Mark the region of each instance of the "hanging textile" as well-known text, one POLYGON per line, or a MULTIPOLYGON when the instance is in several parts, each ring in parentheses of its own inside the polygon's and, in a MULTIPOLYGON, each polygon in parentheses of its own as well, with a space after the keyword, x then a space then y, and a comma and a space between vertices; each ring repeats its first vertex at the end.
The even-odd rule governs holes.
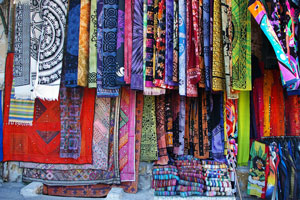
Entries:
POLYGON ((170 76, 172 75, 172 81, 176 83, 177 86, 178 84, 178 78, 179 62, 179 7, 178 0, 174 0, 174 4, 173 2, 174 7, 174 11, 173 16, 174 14, 173 23, 173 68, 172 72, 170 76))
POLYGON ((179 129, 180 117, 180 96, 177 91, 172 91, 171 98, 172 100, 171 104, 173 116, 173 128, 172 126, 173 134, 173 146, 174 146, 172 155, 177 156, 175 155, 179 155, 180 141, 179 129))
POLYGON ((59 0, 49 1, 47 0, 42 3, 43 20, 42 29, 42 33, 40 39, 40 44, 38 60, 37 79, 35 82, 34 91, 35 96, 41 98, 41 99, 54 100, 58 99, 60 83, 61 72, 62 66, 63 50, 65 33, 65 28, 67 9, 67 3, 69 2, 59 0), (53 30, 50 34, 48 30, 53 30), (50 28, 55 26, 55 29, 50 28))
POLYGON ((158 145, 158 161, 155 162, 155 164, 160 165, 164 165, 168 164, 169 159, 168 157, 166 140, 167 140, 165 128, 166 126, 165 121, 166 123, 165 100, 165 95, 161 95, 154 98, 156 98, 155 104, 156 122, 157 141, 158 145))
MULTIPOLYGON (((3 113, 1 108, 0 113, 0 162, 4 161, 3 160, 3 113)), ((2 90, 0 90, 0 96, 2 97, 2 90)), ((0 100, 0 105, 2 105, 2 98, 0 100)))
POLYGON ((91 7, 91 1, 89 0, 81 0, 80 17, 79 39, 78 62, 78 76, 77 85, 81 86, 86 87, 88 82, 87 77, 88 79, 89 59, 89 38, 90 38, 89 34, 91 7))
POLYGON ((271 70, 264 70, 264 80, 263 91, 263 95, 264 111, 264 132, 263 136, 265 137, 270 136, 270 114, 271 116, 270 111, 271 98, 272 86, 274 81, 271 70), (267 109, 268 108, 270 109, 267 109))
POLYGON ((250 93, 248 92, 241 91, 239 96, 238 105, 238 143, 239 147, 238 152, 238 164, 241 165, 248 165, 250 146, 250 93))
POLYGON ((93 156, 93 163, 91 164, 78 165, 68 164, 49 164, 39 163, 21 162, 20 165, 21 168, 47 169, 65 170, 82 169, 98 169, 107 170, 108 166, 108 156, 109 134, 109 124, 110 108, 111 106, 109 98, 96 98, 95 103, 95 111, 93 129, 93 142, 92 146, 93 156))
POLYGON ((7 24, 10 24, 10 19, 7 18, 11 18, 15 17, 10 13, 10 15, 9 16, 8 10, 10 10, 9 5, 8 7, 9 9, 5 9, 8 11, 3 13, 6 20, 6 24, 3 24, 3 22, 0 22, 0 32, 1 36, 0 41, 0 50, 1 48, 0 57, 0 89, 3 90, 5 86, 4 84, 5 74, 5 65, 8 49, 8 38, 9 38, 11 34, 9 31, 10 30, 6 30, 7 28, 9 29, 13 27, 11 26, 10 28, 4 26, 7 24))
POLYGON ((118 22, 117 41, 117 73, 116 84, 121 85, 125 85, 124 74, 124 36, 125 18, 125 0, 119 0, 118 3, 118 22))
POLYGON ((157 136, 156 132, 155 105, 155 97, 153 96, 145 96, 144 98, 143 119, 142 131, 141 148, 141 161, 150 161, 157 160, 157 136))
POLYGON ((78 74, 78 61, 79 45, 79 41, 80 19, 80 0, 77 0, 70 2, 68 16, 67 37, 66 45, 65 62, 66 67, 65 68, 65 86, 68 87, 75 87, 77 86, 78 74))
MULTIPOLYGON (((89 51, 88 55, 89 55, 88 61, 89 59, 88 78, 87 82, 89 88, 96 88, 97 86, 97 40, 97 26, 98 22, 97 15, 97 0, 91 0, 90 16, 89 35, 89 51)), ((98 0, 99 3, 100 0, 98 0)))
POLYGON ((169 93, 165 95, 165 126, 166 140, 166 144, 169 154, 172 155, 174 145, 173 140, 174 135, 173 134, 173 115, 171 107, 171 97, 172 97, 170 93, 169 93))
POLYGON ((197 23, 198 23, 199 27, 199 43, 198 41, 199 49, 199 60, 200 76, 199 87, 201 88, 205 88, 205 75, 204 58, 204 47, 203 42, 204 44, 203 37, 203 0, 200 0, 199 3, 199 19, 197 23))
POLYGON ((14 77, 15 99, 31 99, 31 80, 32 72, 30 64, 30 50, 29 52, 30 46, 30 4, 22 4, 19 2, 16 7, 15 26, 15 35, 14 44, 15 48, 14 61, 14 77))
MULTIPOLYGON (((120 184, 119 168, 118 157, 118 136, 119 116, 120 102, 120 98, 114 98, 111 103, 110 130, 110 134, 109 141, 110 139, 109 150, 109 162, 107 171, 101 170, 90 169, 82 170, 84 169, 69 170, 35 169, 29 169, 25 168, 23 172, 23 181, 39 181, 45 184, 50 185, 72 185, 95 184, 99 183, 110 184, 120 184), (51 173, 51 176, 47 175, 51 173)), ((93 95, 86 95, 83 97, 85 98, 89 96, 91 99, 93 95)), ((88 129, 88 127, 83 127, 82 130, 88 129)), ((88 104, 88 98, 86 102, 88 104)), ((85 90, 90 90, 89 88, 85 90)))
POLYGON ((126 25, 124 29, 124 73, 124 79, 127 85, 131 83, 131 73, 132 55, 132 38, 133 34, 132 30, 133 24, 133 14, 134 2, 133 2, 130 0, 125 0, 125 23, 126 25))
POLYGON ((203 49, 204 59, 205 77, 205 87, 208 92, 211 88, 211 80, 210 76, 211 71, 210 60, 210 20, 210 11, 209 13, 210 7, 210 0, 203 0, 203 49))
MULTIPOLYGON (((60 158, 58 150, 60 143, 60 131, 61 127, 60 122, 60 116, 56 114, 60 112, 59 103, 58 101, 44 101, 37 98, 35 102, 35 112, 32 126, 21 126, 8 123, 8 115, 10 107, 9 104, 11 95, 10 94, 12 83, 12 78, 13 54, 8 54, 7 61, 5 87, 4 115, 3 122, 4 120, 3 135, 4 161, 17 160, 26 162, 49 163, 71 163, 75 164, 91 163, 92 161, 91 143, 92 139, 92 134, 87 131, 82 134, 81 155, 77 160, 66 158, 60 158)), ((89 121, 89 115, 85 116, 88 121, 82 122, 84 127, 88 128, 89 121)), ((89 111, 93 110, 93 105, 88 105, 92 108, 88 108, 86 104, 83 106, 83 110, 89 111)), ((87 96, 91 99, 86 103, 93 104, 93 96, 87 96)))
POLYGON ((103 52, 103 36, 104 10, 103 8, 104 2, 103 0, 98 0, 97 3, 97 97, 115 97, 119 95, 119 90, 117 89, 104 89, 102 85, 103 81, 103 75, 102 71, 103 65, 103 56, 102 58, 103 52))
POLYGON ((186 69, 187 71, 186 64, 186 19, 186 4, 184 0, 178 0, 179 10, 179 21, 182 23, 179 23, 179 94, 182 96, 186 96, 186 69))
POLYGON ((286 131, 286 135, 291 136, 300 136, 300 104, 299 106, 300 101, 299 97, 297 95, 293 95, 291 96, 287 96, 285 99, 285 113, 286 121, 285 119, 286 131))
POLYGON ((184 153, 184 143, 185 127, 185 120, 186 108, 185 104, 186 106, 186 98, 181 96, 180 99, 180 103, 179 120, 179 141, 180 145, 179 148, 178 155, 183 155, 184 153))
POLYGON ((133 167, 135 164, 135 151, 134 153, 135 145, 135 124, 136 118, 135 120, 136 96, 136 92, 129 89, 129 87, 123 87, 121 91, 120 115, 119 140, 119 160, 120 174, 121 182, 130 181, 135 181, 135 168, 133 167))
POLYGON ((222 37, 221 30, 222 32, 221 21, 221 2, 219 1, 214 1, 213 9, 213 50, 212 71, 212 90, 215 91, 223 91, 225 87, 225 81, 224 60, 222 48, 222 37))
POLYGON ((143 0, 135 0, 134 5, 133 27, 132 44, 132 53, 131 84, 131 89, 138 90, 143 90, 143 0))

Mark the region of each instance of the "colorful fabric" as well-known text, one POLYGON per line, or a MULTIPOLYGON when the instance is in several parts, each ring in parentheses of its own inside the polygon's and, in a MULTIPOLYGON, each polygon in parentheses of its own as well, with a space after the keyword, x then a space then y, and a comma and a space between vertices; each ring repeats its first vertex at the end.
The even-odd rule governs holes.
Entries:
POLYGON ((131 89, 138 90, 143 90, 143 33, 143 0, 135 0, 134 5, 133 29, 132 42, 132 53, 131 84, 131 89))
POLYGON ((178 0, 179 10, 179 21, 182 23, 179 23, 179 68, 179 94, 182 96, 186 96, 186 69, 187 71, 186 64, 186 4, 184 0, 178 0))
POLYGON ((124 31, 124 36, 125 40, 124 43, 124 79, 127 85, 131 83, 131 77, 132 57, 132 40, 133 34, 132 30, 133 24, 133 16, 134 2, 133 2, 130 0, 125 0, 125 23, 126 25, 124 31))
POLYGON ((248 182, 247 190, 247 194, 252 195, 254 195, 260 198, 265 198, 266 187, 266 183, 265 178, 266 180, 266 169, 268 153, 268 150, 266 145, 262 143, 255 141, 252 144, 251 149, 251 153, 250 151, 251 157, 250 168, 248 182))
POLYGON ((155 191, 176 191, 176 186, 169 186, 167 187, 155 188, 155 191))
POLYGON ((76 0, 71 2, 70 1, 68 16, 67 38, 66 44, 65 61, 65 81, 65 86, 68 87, 75 87, 77 86, 78 74, 78 62, 79 46, 79 42, 80 20, 80 10, 81 4, 80 6, 81 1, 80 0, 76 0))
POLYGON ((97 15, 97 0, 91 0, 90 12, 90 16, 89 35, 89 57, 88 80, 87 79, 88 87, 91 88, 96 88, 97 86, 97 40, 97 26, 98 22, 97 15))
POLYGON ((186 99, 185 97, 180 97, 180 104, 179 121, 179 140, 180 144, 179 148, 178 155, 183 155, 184 153, 184 143, 185 127, 185 122, 186 106, 185 108, 186 101, 185 103, 186 99))
POLYGON ((173 133, 173 146, 174 146, 172 154, 173 155, 175 156, 178 155, 180 146, 179 132, 180 110, 180 96, 177 91, 172 91, 171 98, 172 99, 171 103, 173 119, 173 125, 172 129, 173 133))
POLYGON ((166 180, 177 179, 175 180, 179 181, 179 177, 173 174, 163 174, 155 175, 154 173, 153 178, 155 180, 166 180))
POLYGON ((205 86, 207 91, 209 91, 211 88, 211 68, 210 49, 210 11, 209 13, 210 7, 210 0, 203 0, 203 49, 204 59, 205 77, 205 86))
POLYGON ((186 192, 179 192, 180 196, 182 197, 197 196, 203 196, 203 193, 202 192, 194 191, 188 191, 186 192))
POLYGON ((135 145, 135 121, 136 95, 135 91, 131 91, 129 87, 123 87, 121 93, 120 116, 119 139, 119 155, 120 177, 122 182, 127 181, 135 181, 135 168, 132 166, 135 166, 135 151, 134 153, 135 145))
POLYGON ((141 161, 150 161, 157 160, 157 139, 156 128, 155 107, 155 100, 154 96, 145 96, 144 99, 143 117, 142 128, 141 151, 141 161))
POLYGON ((162 180, 154 180, 153 178, 152 183, 152 188, 166 187, 171 186, 176 186, 177 182, 177 180, 176 179, 162 180))
POLYGON ((178 192, 172 191, 154 191, 154 195, 157 196, 175 196, 177 193, 178 192))
POLYGON ((202 187, 203 185, 203 184, 195 182, 191 182, 183 180, 179 180, 179 185, 190 186, 198 187, 202 187))
POLYGON ((188 186, 186 186, 178 185, 176 189, 178 190, 176 191, 182 192, 195 191, 203 193, 204 189, 204 188, 203 184, 202 187, 188 186))
POLYGON ((78 87, 78 88, 67 88, 61 83, 60 94, 60 110, 61 128, 60 151, 60 158, 71 158, 76 159, 80 156, 81 146, 81 133, 80 120, 82 103, 83 89, 78 87))
POLYGON ((174 19, 173 17, 173 70, 171 74, 172 76, 172 81, 178 84, 179 74, 179 53, 179 4, 178 0, 175 0, 173 3, 174 12, 173 15, 174 19))
MULTIPOLYGON (((2 38, 0 40, 0 47, 2 50, 0 53, 0 89, 3 90, 5 86, 4 84, 5 74, 5 65, 8 50, 11 51, 8 46, 8 37, 10 40, 11 31, 6 29, 5 24, 4 25, 2 21, 0 24, 0 33, 2 36, 2 38), (8 32, 8 33, 6 32, 7 30, 8 32)), ((5 12, 7 13, 3 13, 3 14, 5 18, 9 24, 11 23, 10 20, 15 17, 14 16, 10 14, 9 16, 9 12, 5 12)), ((13 28, 11 25, 11 27, 7 29, 11 29, 13 28)), ((6 10, 10 10, 10 8, 6 10)))
MULTIPOLYGON (((0 161, 4 160, 3 159, 3 113, 1 108, 0 113, 0 161)), ((0 100, 0 105, 2 105, 2 97, 0 100)), ((2 92, 0 89, 0 96, 2 96, 2 92)))
MULTIPOLYGON (((10 107, 9 105, 10 99, 10 93, 12 85, 13 54, 8 54, 6 73, 6 78, 5 99, 4 104, 9 106, 4 107, 4 116, 3 120, 4 124, 3 131, 3 137, 4 161, 17 160, 26 162, 49 163, 56 164, 54 163, 77 164, 92 163, 92 153, 91 148, 92 134, 88 129, 90 124, 93 120, 89 115, 85 114, 82 124, 87 130, 82 133, 81 156, 76 160, 68 158, 59 158, 60 131, 61 127, 60 120, 60 115, 56 114, 60 112, 59 104, 60 105, 58 101, 44 101, 37 98, 35 102, 35 110, 33 122, 33 126, 21 126, 8 123, 8 115, 10 107)), ((84 104, 82 109, 87 113, 91 113, 94 108, 93 97, 92 93, 85 98, 84 99, 84 104)))
POLYGON ((87 86, 88 80, 89 59, 89 34, 91 7, 91 1, 89 0, 81 0, 80 9, 80 23, 79 34, 78 65, 78 76, 77 85, 85 87, 87 86))
POLYGON ((166 145, 168 149, 168 151, 172 153, 173 151, 173 145, 174 147, 173 140, 173 115, 172 111, 171 106, 172 97, 170 93, 165 95, 166 98, 164 99, 166 100, 165 107, 165 125, 166 141, 166 145))
POLYGON ((15 48, 14 59, 14 77, 15 97, 13 98, 20 99, 31 99, 31 77, 34 72, 31 68, 30 63, 30 32, 31 31, 30 26, 30 4, 23 4, 20 2, 16 5, 15 26, 15 33, 14 44, 15 48))

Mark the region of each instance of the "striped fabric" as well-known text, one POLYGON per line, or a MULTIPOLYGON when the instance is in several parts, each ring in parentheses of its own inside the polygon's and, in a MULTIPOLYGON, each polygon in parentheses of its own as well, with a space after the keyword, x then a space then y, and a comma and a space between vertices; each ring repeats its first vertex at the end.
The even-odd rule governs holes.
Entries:
POLYGON ((166 180, 175 179, 179 181, 179 177, 175 175, 171 174, 167 174, 163 175, 153 175, 153 179, 156 180, 166 180))
POLYGON ((10 104, 9 117, 9 123, 13 123, 21 125, 32 125, 34 113, 34 100, 20 100, 15 98, 15 91, 14 86, 12 87, 10 104))
POLYGON ((156 196, 174 196, 178 193, 175 191, 155 191, 154 194, 156 196))
POLYGON ((161 187, 155 188, 155 191, 176 191, 176 186, 169 186, 165 187, 161 187))
POLYGON ((202 192, 192 191, 188 191, 186 192, 179 192, 179 193, 181 197, 196 196, 203 196, 203 193, 202 192))
POLYGON ((203 185, 199 187, 195 186, 188 186, 178 185, 177 187, 177 191, 182 192, 194 191, 203 193, 204 187, 203 185))

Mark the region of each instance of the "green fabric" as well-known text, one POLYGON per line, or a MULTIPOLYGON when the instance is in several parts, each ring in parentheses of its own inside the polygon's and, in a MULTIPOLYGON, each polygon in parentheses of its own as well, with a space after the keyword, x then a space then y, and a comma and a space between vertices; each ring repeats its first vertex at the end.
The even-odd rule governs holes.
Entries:
POLYGON ((96 82, 97 80, 97 35, 97 0, 91 0, 91 5, 90 24, 90 28, 89 47, 89 64, 88 83, 88 87, 91 88, 96 88, 97 86, 96 82))
POLYGON ((250 146, 250 92, 246 91, 241 91, 239 96, 238 107, 238 165, 242 165, 246 166, 248 165, 250 146))

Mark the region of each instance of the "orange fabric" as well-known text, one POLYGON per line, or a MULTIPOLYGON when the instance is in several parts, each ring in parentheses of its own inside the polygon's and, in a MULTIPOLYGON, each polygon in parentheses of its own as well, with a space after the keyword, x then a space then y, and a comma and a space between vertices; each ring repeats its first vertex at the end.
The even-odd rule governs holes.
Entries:
POLYGON ((8 116, 10 103, 10 93, 12 85, 13 58, 13 54, 9 52, 7 59, 6 66, 5 89, 4 126, 3 130, 4 142, 3 148, 4 152, 4 161, 19 161, 30 162, 49 163, 56 164, 60 163, 77 164, 92 163, 92 132, 94 112, 95 90, 85 88, 81 115, 82 131, 81 155, 78 159, 64 158, 59 158, 60 142, 60 106, 59 101, 44 101, 37 98, 35 102, 35 108, 33 124, 32 126, 25 126, 8 124, 8 116))

